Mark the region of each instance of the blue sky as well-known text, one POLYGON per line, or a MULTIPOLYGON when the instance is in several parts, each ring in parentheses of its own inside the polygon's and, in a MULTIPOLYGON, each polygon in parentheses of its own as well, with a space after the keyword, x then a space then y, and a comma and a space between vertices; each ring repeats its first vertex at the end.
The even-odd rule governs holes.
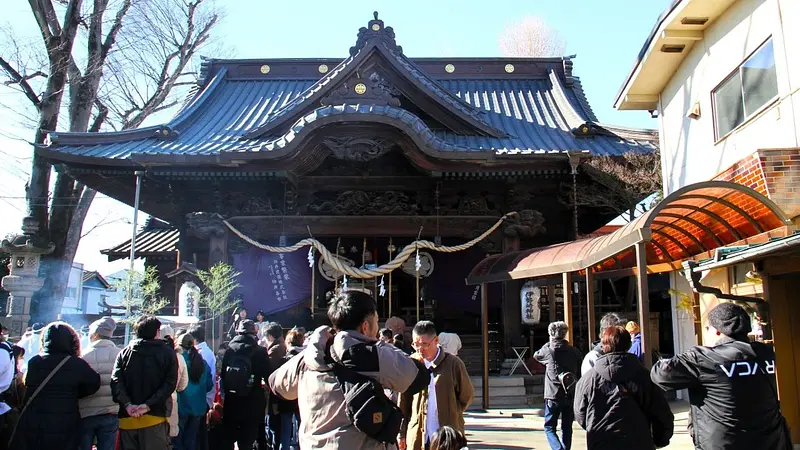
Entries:
MULTIPOLYGON (((557 0, 373 1, 339 0, 335 1, 216 0, 218 6, 225 10, 225 16, 213 33, 231 51, 221 55, 204 52, 205 56, 222 58, 345 57, 356 39, 357 31, 372 18, 372 12, 377 10, 385 24, 394 28, 398 42, 408 57, 499 57, 498 37, 507 25, 529 15, 538 16, 559 32, 567 44, 566 54, 577 54, 573 71, 580 77, 590 103, 600 121, 619 125, 656 128, 658 123, 643 111, 619 112, 612 108, 614 98, 658 16, 668 6, 669 0, 557 0)), ((14 137, 32 140, 33 130, 21 129, 14 110, 26 106, 16 92, 0 85, 0 102, 8 108, 0 108, 0 192, 0 235, 17 231, 25 208, 23 186, 29 170, 31 148, 14 137)), ((76 261, 85 263, 87 269, 110 273, 124 267, 124 260, 110 266, 98 251, 115 245, 130 236, 130 225, 119 222, 98 229, 82 240, 76 261)), ((26 1, 14 0, 11 5, 4 4, 4 16, 0 21, 13 25, 14 30, 35 37, 36 28, 26 1)), ((102 220, 132 218, 132 209, 100 195, 90 212, 85 229, 102 220)))

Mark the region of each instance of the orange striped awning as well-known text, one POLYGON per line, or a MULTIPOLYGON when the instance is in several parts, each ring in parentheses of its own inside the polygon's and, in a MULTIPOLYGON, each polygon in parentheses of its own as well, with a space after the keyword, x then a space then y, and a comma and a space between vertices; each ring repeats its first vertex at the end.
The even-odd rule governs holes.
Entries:
POLYGON ((736 183, 720 181, 709 181, 686 186, 671 194, 649 211, 625 226, 608 235, 487 257, 473 268, 467 279, 467 284, 476 284, 555 275, 560 273, 580 271, 590 267, 597 272, 635 267, 635 244, 646 242, 647 264, 675 263, 792 223, 774 202, 752 189, 736 183))

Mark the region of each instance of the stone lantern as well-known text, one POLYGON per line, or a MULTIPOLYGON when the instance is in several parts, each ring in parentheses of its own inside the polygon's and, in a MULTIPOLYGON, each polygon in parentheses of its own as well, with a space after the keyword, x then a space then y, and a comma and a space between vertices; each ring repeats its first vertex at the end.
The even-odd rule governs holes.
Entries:
POLYGON ((22 225, 22 233, 3 240, 0 244, 0 248, 11 255, 9 268, 10 274, 2 278, 2 286, 10 295, 7 320, 10 324, 10 336, 21 336, 27 327, 31 317, 30 312, 32 295, 44 285, 44 278, 39 276, 39 270, 41 256, 53 252, 55 245, 36 235, 38 228, 38 221, 32 217, 24 217, 22 225))

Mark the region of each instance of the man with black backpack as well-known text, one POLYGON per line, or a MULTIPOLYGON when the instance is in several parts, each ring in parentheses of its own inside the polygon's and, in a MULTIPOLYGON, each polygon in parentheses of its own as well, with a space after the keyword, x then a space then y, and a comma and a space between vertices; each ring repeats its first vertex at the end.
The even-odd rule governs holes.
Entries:
POLYGON ((370 295, 356 291, 346 291, 332 297, 327 315, 338 333, 327 327, 321 327, 314 331, 305 349, 274 372, 269 380, 272 391, 286 400, 297 400, 301 419, 300 447, 304 449, 351 450, 383 450, 386 444, 395 443, 402 419, 401 411, 383 393, 384 388, 399 392, 418 392, 428 384, 429 373, 421 363, 415 362, 399 349, 376 339, 379 331, 376 304, 370 295))
POLYGON ((223 422, 226 438, 226 448, 233 449, 234 442, 238 443, 238 448, 250 450, 259 436, 259 427, 263 426, 267 403, 267 399, 264 387, 271 371, 266 349, 258 345, 256 325, 252 320, 242 320, 237 329, 237 334, 230 343, 223 357, 221 375, 221 388, 224 394, 223 403, 224 411, 223 422))
POLYGON ((551 322, 548 327, 549 341, 533 355, 535 359, 546 367, 544 396, 545 400, 545 420, 544 429, 549 444, 552 450, 567 450, 571 449, 572 435, 574 388, 582 360, 582 354, 567 342, 565 338, 569 329, 567 324, 563 321, 551 322), (560 415, 561 422, 562 437, 560 441, 556 431, 560 415))

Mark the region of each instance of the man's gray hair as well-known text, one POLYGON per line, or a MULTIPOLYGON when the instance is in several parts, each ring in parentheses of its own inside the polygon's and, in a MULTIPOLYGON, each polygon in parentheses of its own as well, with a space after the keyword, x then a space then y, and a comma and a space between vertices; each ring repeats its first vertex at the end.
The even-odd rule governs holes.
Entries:
POLYGON ((437 333, 436 328, 433 322, 425 320, 418 322, 414 327, 412 333, 417 336, 429 336, 436 337, 437 333))
POLYGON ((620 325, 624 327, 626 323, 625 319, 616 313, 607 313, 602 317, 600 321, 600 325, 599 336, 602 337, 603 332, 607 329, 615 326, 620 325))
POLYGON ((568 332, 569 328, 565 321, 557 321, 549 324, 548 327, 548 333, 551 339, 558 339, 560 340, 565 338, 568 332))

